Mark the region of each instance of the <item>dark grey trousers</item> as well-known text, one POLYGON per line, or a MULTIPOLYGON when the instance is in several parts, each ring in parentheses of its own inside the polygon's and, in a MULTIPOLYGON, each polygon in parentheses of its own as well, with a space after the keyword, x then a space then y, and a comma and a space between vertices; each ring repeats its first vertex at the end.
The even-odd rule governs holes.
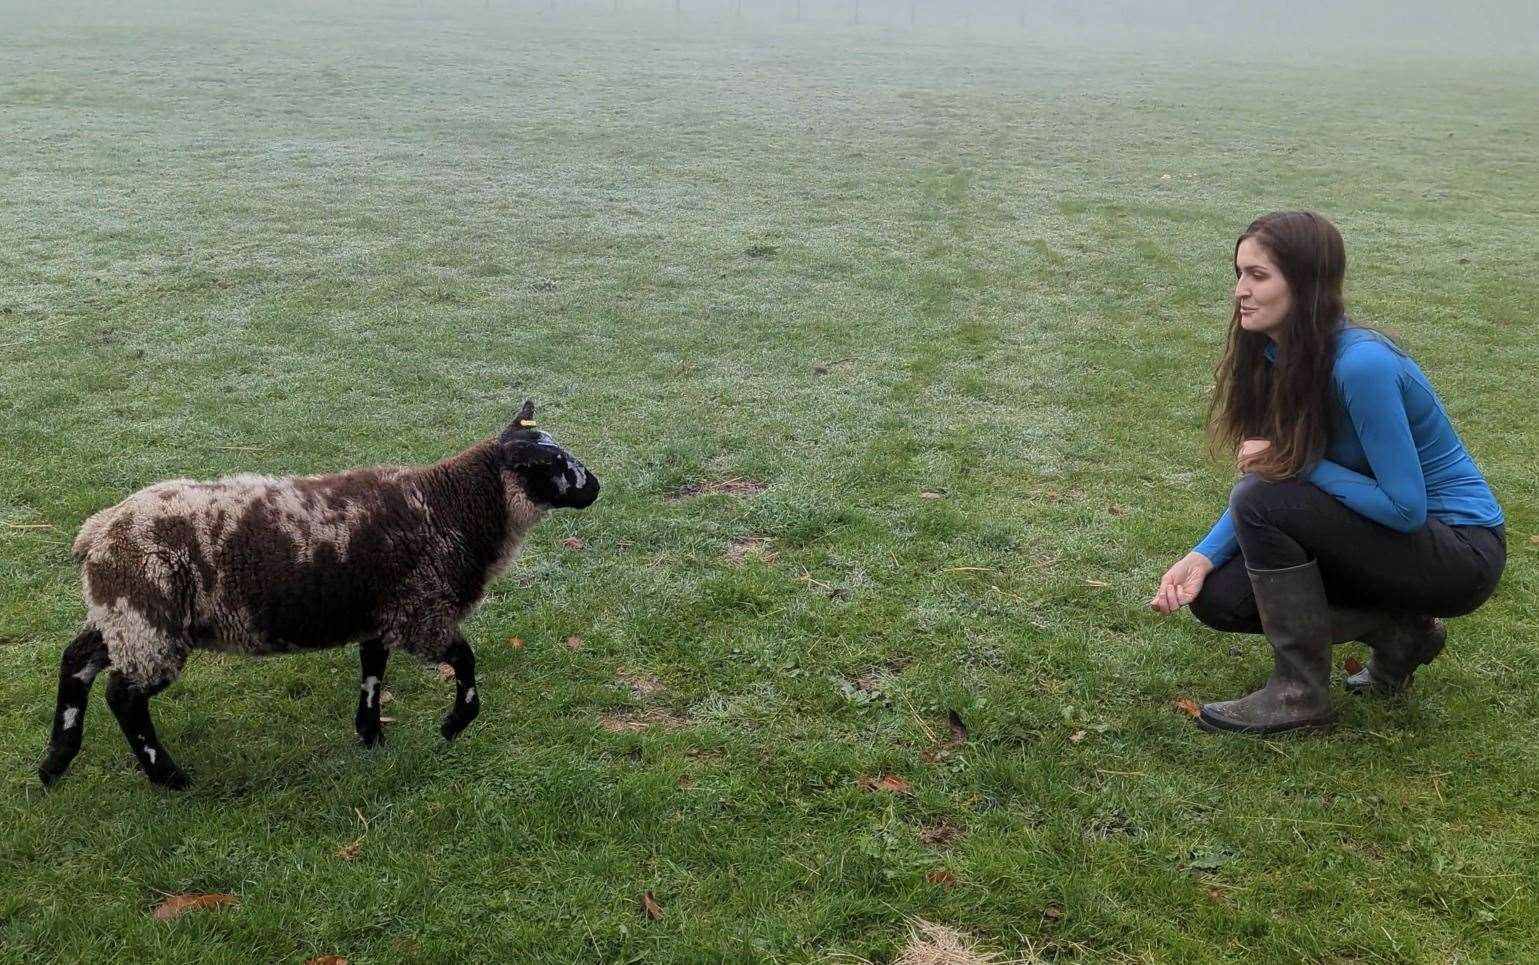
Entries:
POLYGON ((1493 594, 1504 568, 1506 556, 1504 527, 1450 526, 1431 518, 1416 532, 1402 533, 1375 522, 1350 509, 1312 483, 1296 480, 1270 481, 1248 474, 1234 487, 1229 504, 1241 552, 1209 575, 1191 608, 1196 619, 1221 631, 1259 633, 1262 629, 1247 569, 1280 569, 1318 560, 1328 598, 1335 605, 1450 618, 1473 612, 1493 594))

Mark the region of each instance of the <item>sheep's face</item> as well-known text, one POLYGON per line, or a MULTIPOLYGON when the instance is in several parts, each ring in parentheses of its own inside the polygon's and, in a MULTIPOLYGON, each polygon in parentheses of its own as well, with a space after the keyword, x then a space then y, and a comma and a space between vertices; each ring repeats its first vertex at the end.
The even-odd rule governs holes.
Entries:
POLYGON ((515 476, 528 498, 542 507, 579 509, 587 507, 597 498, 600 486, 597 478, 578 460, 555 442, 548 433, 534 426, 532 402, 526 401, 517 419, 503 433, 500 439, 503 471, 515 476))

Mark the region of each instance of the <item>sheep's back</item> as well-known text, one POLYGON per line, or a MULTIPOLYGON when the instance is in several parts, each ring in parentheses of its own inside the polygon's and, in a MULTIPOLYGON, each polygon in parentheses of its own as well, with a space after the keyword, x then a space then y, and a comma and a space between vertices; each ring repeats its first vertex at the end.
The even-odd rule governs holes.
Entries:
POLYGON ((424 514, 401 469, 365 469, 329 476, 275 478, 248 474, 209 482, 175 480, 150 486, 86 521, 77 542, 88 606, 108 617, 126 607, 160 631, 186 639, 190 644, 259 653, 337 645, 377 630, 382 612, 410 574, 424 514))

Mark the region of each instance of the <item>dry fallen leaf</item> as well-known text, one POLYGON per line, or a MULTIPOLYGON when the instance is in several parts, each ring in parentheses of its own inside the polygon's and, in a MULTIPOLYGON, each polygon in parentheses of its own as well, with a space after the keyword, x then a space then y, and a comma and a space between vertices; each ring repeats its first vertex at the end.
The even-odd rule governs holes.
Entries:
POLYGON ((1363 668, 1363 664, 1358 658, 1350 656, 1343 661, 1343 670, 1349 675, 1359 673, 1363 668))
POLYGON ((342 846, 337 853, 342 860, 351 862, 357 859, 361 856, 363 848, 363 838, 361 837, 342 846))
POLYGON ((455 680, 457 675, 452 666, 446 663, 439 663, 438 670, 441 678, 445 680, 455 680))
POLYGON ((1174 709, 1178 712, 1194 719, 1199 718, 1201 711, 1200 707, 1196 702, 1190 698, 1182 698, 1174 702, 1174 709))
POLYGON ((584 642, 582 638, 574 635, 569 635, 563 641, 563 645, 568 649, 574 652, 584 650, 584 642))
POLYGON ((687 773, 682 773, 676 781, 676 787, 682 790, 690 788, 693 784, 691 776, 687 773))
POLYGON ((164 902, 154 910, 153 917, 157 920, 169 920, 188 910, 208 908, 234 904, 238 901, 235 896, 227 894, 206 894, 202 895, 168 895, 164 902))
POLYGON ((387 689, 383 689, 380 693, 379 705, 383 706, 392 702, 393 700, 393 693, 387 689))
POLYGON ((1222 889, 1215 887, 1210 887, 1206 889, 1206 894, 1209 899, 1217 903, 1226 905, 1230 904, 1229 897, 1222 889))
POLYGON ((926 880, 934 884, 938 884, 948 888, 954 887, 959 883, 957 878, 949 869, 941 868, 937 868, 932 870, 926 874, 926 880))
POLYGON ((651 889, 649 889, 642 895, 642 903, 647 917, 651 920, 659 920, 663 915, 663 910, 657 901, 651 889))
POLYGON ((574 536, 565 538, 561 541, 561 545, 569 550, 578 551, 585 549, 585 543, 581 538, 574 536))
POLYGON ((1105 582, 1087 578, 1086 583, 1087 586, 1098 588, 1104 588, 1109 585, 1105 582))
POLYGON ((1529 536, 1529 543, 1536 545, 1539 545, 1539 534, 1529 536))
POLYGON ((514 636, 509 638, 507 642, 509 647, 512 649, 522 649, 524 646, 524 642, 521 637, 514 636))
POLYGON ((926 844, 942 846, 949 846, 961 836, 962 830, 957 826, 944 821, 937 824, 924 826, 919 829, 919 838, 926 844))
POLYGON ((859 787, 864 790, 879 790, 899 795, 908 794, 910 790, 909 784, 902 778, 895 775, 884 775, 879 778, 863 777, 857 782, 859 787))
POLYGON ((1078 744, 1087 738, 1088 732, 1082 729, 1076 731, 1070 735, 1069 740, 1070 744, 1078 744))
POLYGON ((348 959, 334 955, 321 955, 306 960, 305 965, 348 965, 348 959))

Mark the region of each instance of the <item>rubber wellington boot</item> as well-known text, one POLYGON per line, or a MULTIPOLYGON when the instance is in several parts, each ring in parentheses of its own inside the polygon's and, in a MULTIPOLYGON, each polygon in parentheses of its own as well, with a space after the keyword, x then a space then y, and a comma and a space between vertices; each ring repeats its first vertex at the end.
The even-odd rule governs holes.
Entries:
POLYGON ((1368 666, 1347 677, 1345 683, 1348 690, 1356 694, 1393 695, 1409 687, 1416 669, 1430 662, 1441 653, 1446 641, 1446 627, 1443 621, 1434 617, 1413 615, 1388 616, 1386 626, 1360 637, 1373 651, 1368 666))
POLYGON ((1335 629, 1317 563, 1313 561, 1302 565, 1278 570, 1248 570, 1263 630, 1273 651, 1274 666, 1266 687, 1240 699, 1204 705, 1196 722, 1206 730, 1264 734, 1329 725, 1332 718, 1328 701, 1331 648, 1335 629))

